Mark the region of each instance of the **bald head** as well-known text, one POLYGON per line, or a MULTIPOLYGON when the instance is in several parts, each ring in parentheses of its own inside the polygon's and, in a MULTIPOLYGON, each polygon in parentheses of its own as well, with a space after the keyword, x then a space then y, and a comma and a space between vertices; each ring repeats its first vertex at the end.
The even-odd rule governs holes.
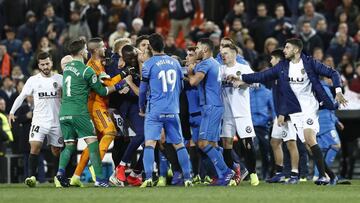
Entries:
POLYGON ((61 60, 61 67, 63 71, 64 69, 66 64, 72 61, 73 59, 74 58, 70 55, 68 55, 64 56, 61 60))

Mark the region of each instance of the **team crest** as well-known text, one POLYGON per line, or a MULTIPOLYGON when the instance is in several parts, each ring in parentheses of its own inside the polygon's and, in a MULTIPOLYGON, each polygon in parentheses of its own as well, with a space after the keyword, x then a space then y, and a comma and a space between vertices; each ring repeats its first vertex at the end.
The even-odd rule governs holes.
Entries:
POLYGON ((252 132, 252 128, 249 126, 247 126, 245 130, 246 130, 247 133, 251 133, 252 132))
POLYGON ((237 71, 236 74, 238 76, 242 75, 241 74, 241 71, 237 71))
POLYGON ((53 86, 56 90, 58 86, 58 84, 59 83, 55 82, 54 81, 53 86))
POLYGON ((304 76, 305 72, 305 69, 303 68, 302 70, 301 68, 301 72, 304 76))
POLYGON ((308 121, 306 121, 308 125, 312 125, 313 124, 313 120, 310 118, 308 119, 306 120, 308 121))
POLYGON ((287 132, 286 131, 282 131, 282 138, 286 138, 287 136, 287 132))
POLYGON ((64 142, 63 136, 62 138, 61 136, 58 140, 59 145, 60 144, 63 144, 64 142))
POLYGON ((94 74, 92 77, 92 83, 96 83, 97 81, 97 76, 94 74))

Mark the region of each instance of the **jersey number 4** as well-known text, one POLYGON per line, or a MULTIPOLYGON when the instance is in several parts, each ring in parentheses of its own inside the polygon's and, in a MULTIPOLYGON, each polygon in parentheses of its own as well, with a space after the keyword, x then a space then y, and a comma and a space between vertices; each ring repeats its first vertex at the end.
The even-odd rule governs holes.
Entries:
POLYGON ((171 93, 174 90, 176 82, 177 76, 176 71, 172 69, 165 71, 164 70, 160 71, 158 75, 158 80, 159 78, 162 82, 162 86, 163 92, 168 92, 168 85, 171 85, 171 93))

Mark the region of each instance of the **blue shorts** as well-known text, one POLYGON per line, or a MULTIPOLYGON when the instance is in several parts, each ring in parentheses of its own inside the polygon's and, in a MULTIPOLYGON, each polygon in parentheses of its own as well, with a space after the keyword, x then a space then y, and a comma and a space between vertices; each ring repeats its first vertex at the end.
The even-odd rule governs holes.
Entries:
POLYGON ((202 107, 202 117, 200 127, 199 138, 197 139, 201 140, 205 140, 213 142, 217 142, 219 141, 220 129, 221 121, 224 110, 224 108, 222 107, 209 105, 205 105, 203 106, 202 107))
POLYGON ((168 143, 175 144, 183 143, 183 138, 182 134, 180 121, 179 116, 178 114, 154 114, 148 113, 145 117, 145 122, 144 126, 145 134, 145 141, 150 140, 160 140, 161 136, 161 131, 163 127, 165 131, 166 142, 168 143))
POLYGON ((197 142, 199 137, 199 130, 201 122, 201 112, 199 115, 193 116, 190 115, 189 121, 191 129, 191 134, 193 142, 197 142))
POLYGON ((332 130, 325 133, 318 135, 317 136, 317 141, 319 145, 319 147, 323 149, 327 149, 328 148, 332 146, 330 145, 335 145, 340 144, 340 141, 339 136, 336 130, 332 130))

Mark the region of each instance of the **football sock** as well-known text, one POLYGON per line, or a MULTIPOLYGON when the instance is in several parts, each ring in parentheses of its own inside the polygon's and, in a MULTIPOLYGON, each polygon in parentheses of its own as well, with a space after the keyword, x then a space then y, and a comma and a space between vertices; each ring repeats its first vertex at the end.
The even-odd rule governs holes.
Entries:
POLYGON ((143 168, 143 156, 144 152, 143 150, 140 154, 139 158, 135 166, 134 167, 133 171, 138 174, 140 174, 142 172, 143 168))
POLYGON ((158 152, 159 158, 159 176, 164 177, 166 177, 168 168, 168 161, 163 153, 159 150, 158 152))
MULTIPOLYGON (((89 160, 89 151, 88 147, 84 149, 80 157, 79 163, 78 163, 74 173, 74 175, 80 176, 87 165, 89 160)), ((110 144, 114 139, 114 136, 108 135, 104 135, 101 139, 99 145, 99 151, 101 161, 107 151, 108 148, 110 144)))
MULTIPOLYGON (((114 166, 118 166, 124 153, 126 150, 129 143, 124 137, 116 137, 114 140, 114 145, 112 149, 112 158, 114 165, 114 166)), ((141 161, 142 163, 142 160, 141 161)))
POLYGON ((62 152, 61 151, 59 162, 59 167, 57 175, 65 175, 65 169, 69 162, 71 158, 71 156, 76 150, 76 145, 66 145, 62 152))
POLYGON ((172 170, 175 171, 181 171, 181 168, 179 164, 176 151, 172 144, 167 143, 165 144, 164 145, 164 152, 163 152, 166 157, 171 164, 172 170))
POLYGON ((218 176, 220 177, 227 172, 228 168, 226 165, 220 152, 213 147, 209 144, 203 148, 204 154, 205 152, 210 159, 214 165, 216 169, 220 170, 216 172, 218 172, 218 176))
POLYGON ((99 179, 104 179, 102 171, 102 166, 99 149, 99 143, 100 142, 96 141, 95 142, 88 144, 89 154, 90 160, 95 172, 96 178, 99 179))
POLYGON ((329 166, 331 166, 335 159, 338 152, 338 149, 336 148, 330 147, 327 151, 325 157, 325 163, 329 166))
POLYGON ((192 167, 192 171, 194 175, 195 176, 199 174, 199 156, 198 151, 196 146, 191 146, 189 149, 190 160, 191 162, 192 167))
POLYGON ((190 159, 187 151, 185 147, 181 147, 175 151, 177 151, 178 162, 179 161, 182 171, 184 179, 185 180, 189 180, 191 177, 191 173, 190 175, 191 169, 190 159))
POLYGON ((37 169, 38 163, 38 155, 34 154, 31 154, 31 152, 28 159, 29 165, 29 176, 36 176, 37 169))
POLYGON ((228 167, 231 168, 233 167, 232 151, 232 150, 233 149, 224 149, 223 153, 224 159, 225 162, 228 167))
POLYGON ((245 154, 245 158, 246 166, 250 174, 252 173, 256 173, 256 156, 254 147, 252 138, 246 138, 244 139, 245 143, 241 142, 244 144, 245 154))
POLYGON ((275 164, 275 167, 276 173, 282 173, 283 171, 283 166, 282 166, 275 164))
POLYGON ((146 179, 152 179, 153 168, 154 160, 154 148, 150 146, 146 146, 144 149, 143 163, 146 177, 146 179))
POLYGON ((319 177, 325 177, 325 167, 324 160, 321 150, 318 145, 317 143, 316 145, 312 146, 311 149, 315 163, 316 163, 316 166, 319 172, 319 177))

